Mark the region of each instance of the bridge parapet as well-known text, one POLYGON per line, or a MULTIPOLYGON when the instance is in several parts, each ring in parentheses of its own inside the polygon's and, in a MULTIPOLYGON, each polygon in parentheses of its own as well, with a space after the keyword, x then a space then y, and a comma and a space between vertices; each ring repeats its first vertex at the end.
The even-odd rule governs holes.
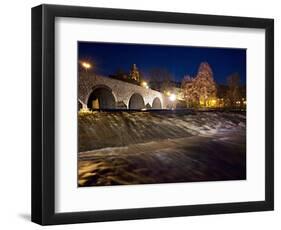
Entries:
MULTIPOLYGON (((91 94, 95 91, 99 89, 103 89, 111 92, 112 96, 111 100, 114 100, 116 107, 123 108, 125 107, 128 108, 134 104, 132 103, 144 103, 144 106, 147 107, 159 108, 165 109, 167 104, 167 99, 165 95, 160 92, 155 90, 149 89, 133 84, 103 76, 93 75, 83 74, 85 75, 80 75, 78 95, 79 100, 83 102, 84 104, 89 105, 89 101, 91 98, 91 94), (141 98, 138 96, 142 96, 143 102, 141 102, 141 98)), ((104 93, 103 96, 110 97, 108 94, 104 93)))

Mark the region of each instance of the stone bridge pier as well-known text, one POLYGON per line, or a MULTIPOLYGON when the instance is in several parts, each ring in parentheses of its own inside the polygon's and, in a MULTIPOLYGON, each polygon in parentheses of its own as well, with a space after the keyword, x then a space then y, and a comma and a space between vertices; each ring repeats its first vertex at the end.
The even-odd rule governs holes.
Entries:
POLYGON ((128 109, 142 109, 146 108, 153 109, 165 109, 167 104, 167 99, 162 93, 148 88, 148 89, 137 85, 114 79, 106 77, 94 75, 80 75, 78 95, 78 102, 79 108, 86 107, 90 109, 113 109, 117 108, 128 109))

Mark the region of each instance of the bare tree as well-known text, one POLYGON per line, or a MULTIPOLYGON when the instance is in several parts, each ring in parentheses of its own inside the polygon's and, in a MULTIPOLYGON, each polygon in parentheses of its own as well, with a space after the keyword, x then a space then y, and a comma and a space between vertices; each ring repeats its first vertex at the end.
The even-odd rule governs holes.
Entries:
POLYGON ((227 98, 231 107, 235 107, 238 100, 239 102, 241 97, 240 88, 240 77, 238 73, 236 73, 229 75, 227 79, 228 89, 227 94, 227 98))
POLYGON ((150 83, 151 85, 155 85, 154 89, 155 88, 157 88, 162 92, 170 90, 174 85, 173 82, 173 76, 167 69, 161 68, 154 68, 150 70, 148 74, 149 75, 150 83))

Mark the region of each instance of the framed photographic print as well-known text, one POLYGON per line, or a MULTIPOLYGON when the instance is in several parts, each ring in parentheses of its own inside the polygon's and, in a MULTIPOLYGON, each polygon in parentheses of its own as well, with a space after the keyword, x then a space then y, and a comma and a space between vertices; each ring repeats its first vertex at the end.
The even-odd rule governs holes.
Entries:
POLYGON ((274 90, 274 20, 268 19, 115 9, 50 5, 40 5, 32 9, 32 221, 42 225, 169 217, 273 210, 274 204, 274 90))

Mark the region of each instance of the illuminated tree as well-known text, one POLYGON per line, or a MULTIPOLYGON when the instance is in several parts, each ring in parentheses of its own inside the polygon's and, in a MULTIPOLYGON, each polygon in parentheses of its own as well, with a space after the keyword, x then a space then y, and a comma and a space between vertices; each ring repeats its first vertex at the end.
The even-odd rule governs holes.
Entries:
POLYGON ((196 77, 194 80, 194 84, 197 91, 198 89, 198 93, 200 98, 200 105, 205 107, 209 105, 210 101, 217 97, 216 96, 217 91, 215 82, 213 77, 213 73, 211 68, 209 64, 205 62, 204 62, 200 64, 198 72, 196 77))
POLYGON ((201 63, 199 67, 198 72, 195 78, 191 78, 190 76, 185 76, 182 82, 182 88, 184 92, 184 96, 186 101, 188 105, 194 107, 199 105, 202 106, 207 107, 205 106, 210 106, 210 102, 215 100, 217 91, 215 82, 213 77, 213 73, 211 68, 208 63, 204 62, 202 63, 201 63))
POLYGON ((182 91, 183 89, 184 98, 186 102, 188 107, 194 107, 197 105, 199 105, 199 97, 198 90, 195 89, 194 80, 195 79, 188 75, 185 75, 183 79, 181 85, 182 91))

